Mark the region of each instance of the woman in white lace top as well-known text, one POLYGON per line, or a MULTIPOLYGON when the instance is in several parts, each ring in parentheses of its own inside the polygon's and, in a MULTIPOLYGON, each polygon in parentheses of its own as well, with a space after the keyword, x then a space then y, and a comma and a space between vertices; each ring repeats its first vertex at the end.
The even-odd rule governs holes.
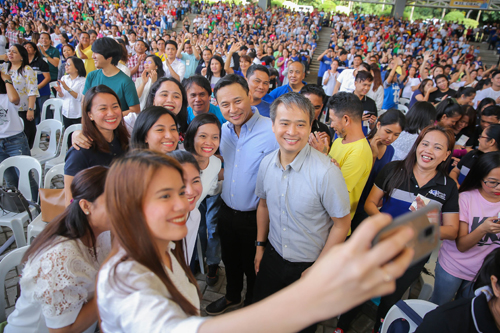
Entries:
POLYGON ((392 292, 395 287, 394 279, 404 272, 413 256, 411 249, 405 249, 405 245, 414 234, 408 229, 402 229, 372 248, 371 243, 377 232, 391 221, 390 216, 381 214, 360 225, 348 241, 333 248, 314 264, 303 278, 292 285, 258 303, 230 313, 211 318, 199 318, 200 297, 196 281, 186 264, 183 252, 183 240, 187 233, 186 222, 190 204, 183 180, 183 167, 171 157, 148 150, 134 151, 112 164, 106 183, 106 204, 116 245, 99 273, 96 291, 102 332, 177 332, 181 333, 232 332, 295 332, 312 324, 337 315, 373 296, 392 292), (339 267, 344 274, 338 274, 339 267))
POLYGON ((82 332, 88 329, 93 333, 98 319, 96 302, 94 297, 96 276, 101 264, 110 252, 110 241, 109 224, 105 209, 104 186, 108 168, 97 166, 78 172, 71 185, 73 200, 63 213, 50 223, 34 241, 23 259, 25 265, 20 282, 21 288, 21 297, 17 300, 14 312, 9 316, 5 332, 9 333, 72 332, 82 332))

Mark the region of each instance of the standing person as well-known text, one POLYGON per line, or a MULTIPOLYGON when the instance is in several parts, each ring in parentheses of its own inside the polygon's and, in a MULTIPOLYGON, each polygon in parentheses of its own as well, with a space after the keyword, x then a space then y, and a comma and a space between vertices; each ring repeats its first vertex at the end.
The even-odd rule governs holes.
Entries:
MULTIPOLYGON (((424 201, 416 196, 420 194, 441 206, 442 220, 440 228, 440 239, 456 240, 458 234, 459 220, 458 190, 454 181, 446 175, 451 160, 451 156, 454 146, 454 136, 452 130, 436 126, 427 126, 419 135, 406 159, 402 161, 395 161, 388 164, 381 170, 376 179, 373 187, 365 203, 365 211, 369 216, 381 213, 388 213, 395 218, 409 211, 411 205, 416 202, 418 208, 425 206, 424 201), (383 206, 379 209, 381 201, 383 206)), ((412 283, 417 279, 429 257, 429 255, 408 269, 403 276, 396 281, 396 291, 390 295, 382 297, 377 313, 374 330, 377 331, 382 320, 393 305, 397 302, 412 283)))
POLYGON ((188 78, 195 74, 195 71, 197 67, 198 63, 201 58, 196 48, 192 45, 190 40, 183 40, 179 49, 177 52, 176 57, 181 60, 184 64, 186 69, 183 77, 188 78), (184 52, 181 51, 184 50, 184 52))
POLYGON ((382 106, 382 110, 387 110, 396 107, 399 102, 400 89, 400 84, 404 81, 406 74, 406 64, 403 64, 402 59, 399 57, 391 60, 389 66, 390 71, 391 72, 387 71, 384 83, 384 101, 382 106), (399 71, 402 74, 398 74, 399 71))
POLYGON ((49 67, 51 82, 57 81, 58 68, 60 59, 60 54, 57 48, 53 47, 51 44, 51 38, 48 33, 42 32, 40 35, 39 43, 41 45, 39 49, 41 54, 43 55, 43 59, 48 63, 49 67))
POLYGON ((305 65, 298 61, 294 61, 289 63, 288 68, 288 77, 289 83, 273 90, 269 95, 272 100, 276 99, 280 96, 288 92, 299 92, 307 84, 304 80, 306 73, 305 65))
POLYGON ((7 54, 8 58, 8 62, 2 65, 2 72, 11 76, 14 87, 19 95, 20 101, 16 107, 19 115, 23 120, 24 124, 24 132, 27 138, 30 150, 32 148, 35 138, 36 133, 35 112, 36 99, 39 95, 36 72, 29 66, 29 58, 28 53, 24 47, 18 43, 10 47, 7 54))
MULTIPOLYGON (((325 73, 326 72, 331 68, 334 52, 334 48, 328 47, 322 54, 317 57, 317 61, 321 62, 320 63, 320 66, 318 71, 317 84, 318 85, 322 85, 323 81, 323 77, 325 73)), ((338 60, 337 62, 337 68, 338 66, 338 60)))
POLYGON ((270 82, 270 75, 269 71, 267 67, 262 65, 256 65, 254 64, 247 69, 246 77, 250 91, 249 91, 251 99, 251 105, 256 107, 258 110, 260 115, 267 117, 269 117, 270 108, 271 104, 264 100, 263 99, 269 90, 270 82))
POLYGON ((458 236, 456 242, 452 240, 444 240, 439 252, 438 260, 436 265, 435 286, 430 302, 440 305, 447 303, 453 299, 468 298, 473 297, 473 290, 471 285, 480 268, 481 263, 489 253, 499 247, 498 241, 500 234, 500 227, 496 221, 500 212, 500 152, 491 152, 482 155, 465 179, 459 191, 460 219, 458 236))
POLYGON ((166 53, 167 59, 163 62, 163 66, 165 73, 165 77, 171 77, 175 79, 181 83, 185 75, 186 70, 186 66, 181 60, 176 58, 178 47, 177 43, 173 40, 168 40, 170 41, 166 41, 166 53))
POLYGON ((208 67, 209 65, 210 59, 211 59, 213 55, 212 50, 208 48, 204 48, 202 52, 201 53, 202 58, 197 67, 195 71, 195 74, 199 75, 203 75, 201 72, 203 69, 208 67))
POLYGON ((339 92, 331 97, 327 105, 330 113, 331 126, 335 131, 338 137, 333 143, 328 155, 336 161, 341 169, 349 194, 351 219, 356 211, 358 202, 370 173, 373 163, 373 158, 370 146, 364 135, 362 127, 363 104, 357 96, 351 93, 343 92, 339 92))
POLYGON ((183 84, 186 90, 189 107, 187 108, 188 116, 187 120, 188 124, 198 115, 206 113, 212 113, 217 117, 221 125, 228 121, 223 116, 218 105, 216 106, 210 103, 212 93, 212 89, 208 80, 204 77, 200 75, 195 75, 186 79, 183 84))
POLYGON ((366 96, 371 87, 373 81, 373 77, 370 72, 366 71, 358 71, 355 81, 355 89, 353 93, 360 99, 363 105, 363 116, 362 118, 363 122, 362 127, 364 132, 366 136, 374 126, 378 116, 378 112, 377 107, 374 100, 366 96))
POLYGON ((62 108, 63 124, 66 129, 73 124, 80 124, 82 115, 81 103, 83 99, 83 94, 82 94, 85 84, 86 73, 84 64, 82 60, 76 57, 69 57, 66 62, 65 69, 67 74, 62 77, 55 88, 58 97, 63 99, 63 106, 62 108))
POLYGON ((140 103, 134 83, 131 78, 116 67, 122 55, 122 50, 113 38, 105 37, 96 40, 92 46, 92 58, 95 62, 96 66, 98 70, 94 71, 87 75, 83 95, 91 88, 103 84, 107 85, 111 89, 119 96, 120 104, 123 112, 128 111, 138 113, 140 112, 140 103))
POLYGON ((384 97, 384 91, 383 82, 381 77, 381 73, 377 63, 373 63, 370 65, 371 73, 374 79, 372 85, 372 86, 367 94, 367 96, 374 100, 376 104, 378 110, 382 110, 382 108, 384 97))
POLYGON ((84 60, 85 66, 86 71, 87 75, 96 69, 95 63, 93 57, 92 44, 90 40, 90 36, 88 32, 81 32, 79 36, 79 43, 76 49, 77 56, 83 60, 84 60))
POLYGON ((323 75, 321 84, 323 87, 327 96, 332 96, 337 80, 337 78, 339 74, 337 71, 338 65, 338 60, 332 60, 330 65, 331 67, 324 72, 323 75))
POLYGON ((215 115, 206 113, 196 116, 190 124, 186 132, 184 144, 185 149, 192 154, 197 161, 201 170, 201 182, 203 186, 203 190, 196 206, 200 208, 201 218, 198 234, 201 241, 202 250, 208 266, 208 270, 206 278, 207 285, 214 286, 218 281, 218 276, 219 264, 221 260, 221 249, 219 233, 217 229, 218 221, 217 216, 221 206, 222 200, 220 196, 221 188, 219 179, 219 175, 222 165, 221 160, 214 155, 218 150, 220 144, 221 130, 221 124, 215 115))
MULTIPOLYGON (((51 81, 50 70, 48 64, 43 60, 42 55, 39 50, 35 43, 31 42, 25 42, 24 45, 29 57, 29 65, 37 74, 38 87, 39 95, 36 100, 35 117, 35 122, 37 125, 40 123, 43 104, 50 98, 50 87, 49 82, 51 81)), ((50 107, 47 111, 46 118, 53 118, 53 113, 50 107)))
POLYGON ((500 70, 496 70, 491 73, 491 87, 488 88, 477 92, 476 96, 473 102, 475 107, 477 107, 480 102, 484 99, 486 98, 490 98, 494 99, 496 104, 500 104, 500 70))
POLYGON ((245 79, 235 74, 230 74, 220 80, 214 90, 214 94, 221 109, 223 115, 228 121, 222 128, 220 151, 225 163, 222 196, 223 202, 219 212, 219 230, 221 242, 222 258, 225 265, 227 282, 226 295, 207 306, 206 312, 212 315, 221 313, 238 306, 242 303, 241 294, 243 287, 244 274, 247 279, 247 290, 245 300, 246 306, 252 303, 255 274, 254 262, 255 256, 255 243, 257 235, 257 223, 256 219, 257 207, 259 199, 255 194, 255 189, 258 167, 265 156, 272 151, 279 148, 271 130, 272 124, 270 119, 262 116, 251 105, 248 85, 245 79))
POLYGON ((134 82, 141 76, 144 69, 144 63, 147 55, 146 52, 149 51, 149 46, 146 42, 142 40, 138 40, 135 44, 135 54, 128 58, 127 66, 130 70, 131 77, 134 82))
MULTIPOLYGON (((257 210, 257 234, 255 262, 256 279, 254 302, 257 302, 277 292, 301 278, 302 274, 307 270, 334 245, 344 242, 350 227, 350 207, 347 190, 340 170, 327 157, 311 147, 308 142, 315 113, 313 105, 307 98, 296 93, 288 93, 279 97, 272 105, 270 115, 272 122, 272 129, 280 148, 266 156, 260 164, 255 192, 260 199, 257 210)), ((316 332, 316 325, 312 325, 300 332, 316 332)))
POLYGON ((402 95, 401 97, 409 99, 411 99, 412 96, 414 91, 418 89, 421 81, 421 79, 417 77, 417 72, 416 67, 410 67, 408 70, 408 75, 404 81, 404 86, 403 90, 402 95))
POLYGON ((312 147, 327 155, 332 142, 331 136, 330 127, 324 123, 320 121, 321 116, 327 97, 325 93, 322 88, 316 85, 312 84, 313 85, 307 85, 303 87, 300 93, 306 97, 312 104, 314 108, 315 112, 315 116, 312 122, 311 131, 309 142, 312 147), (325 144, 318 144, 320 140, 325 144))
POLYGON ((0 55, 5 55, 7 51, 6 47, 8 42, 8 40, 6 36, 6 30, 5 25, 4 23, 0 23, 0 55))

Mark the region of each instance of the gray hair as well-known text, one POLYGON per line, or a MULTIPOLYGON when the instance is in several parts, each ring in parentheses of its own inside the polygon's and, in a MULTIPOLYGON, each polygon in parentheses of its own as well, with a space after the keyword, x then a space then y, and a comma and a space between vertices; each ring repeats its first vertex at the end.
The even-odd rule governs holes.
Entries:
POLYGON ((295 63, 299 63, 300 64, 302 68, 302 72, 304 73, 306 72, 306 68, 305 64, 300 61, 296 60, 292 60, 294 61, 289 62, 288 67, 291 67, 289 66, 295 63))
POLYGON ((277 110, 278 106, 282 104, 287 108, 291 108, 291 107, 295 106, 306 113, 309 117, 310 125, 313 121, 315 116, 315 111, 313 106, 309 99, 298 93, 290 92, 282 95, 273 102, 270 107, 270 117, 273 123, 275 122, 277 110))

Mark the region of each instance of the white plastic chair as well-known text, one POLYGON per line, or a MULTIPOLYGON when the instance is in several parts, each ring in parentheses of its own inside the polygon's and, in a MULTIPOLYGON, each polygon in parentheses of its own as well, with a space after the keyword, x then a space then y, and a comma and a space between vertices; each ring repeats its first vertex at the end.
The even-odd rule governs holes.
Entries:
POLYGON ((54 115, 53 119, 60 121, 62 124, 62 114, 63 100, 59 98, 51 98, 44 102, 41 113, 41 121, 46 120, 46 118, 47 108, 51 106, 54 108, 54 115))
MULTIPOLYGON (((392 322, 400 318, 406 319, 410 325, 409 333, 413 333, 417 328, 417 324, 412 321, 397 305, 393 305, 387 314, 383 322, 381 329, 381 333, 387 333, 388 329, 392 322)), ((427 313, 435 309, 437 305, 428 301, 411 299, 412 300, 404 300, 405 303, 416 312, 419 316, 423 318, 427 313)))
POLYGON ((396 106, 398 110, 402 111, 405 115, 409 110, 407 106, 402 104, 397 104, 397 106, 396 106))
MULTIPOLYGON (((419 278, 422 287, 418 297, 418 299, 425 300, 429 300, 433 293, 433 291, 435 280, 434 276, 431 276, 422 272, 419 278)), ((435 269, 438 256, 441 245, 433 251, 429 260, 425 265, 426 270, 434 275, 435 275, 435 269)))
MULTIPOLYGON (((40 214, 28 225, 27 232, 27 240, 28 244, 31 244, 32 239, 39 235, 50 221, 42 221, 42 214, 40 214)), ((53 178, 58 175, 64 175, 64 162, 53 167, 46 173, 44 181, 44 187, 42 188, 50 189, 51 183, 53 178)))
POLYGON ((6 306, 5 293, 5 288, 3 287, 5 284, 5 279, 8 272, 17 266, 21 264, 21 261, 25 253, 29 246, 23 246, 12 251, 5 256, 0 262, 0 284, 3 288, 0 288, 0 322, 6 321, 6 317, 5 310, 6 306))
MULTIPOLYGON (((40 162, 33 157, 20 155, 7 158, 0 165, 0 180, 2 180, 4 175, 5 170, 11 167, 16 167, 19 171, 19 182, 17 187, 19 190, 27 200, 32 201, 31 186, 30 188, 29 174, 33 168, 38 174, 38 179, 35 178, 39 186, 41 185, 42 171, 40 162)), ((24 223, 29 220, 29 212, 15 213, 10 212, 0 216, 0 226, 5 226, 11 228, 18 248, 25 246, 27 244, 24 232, 24 223)), ((37 211, 35 207, 30 206, 30 210, 34 219, 37 215, 37 211)))
POLYGON ((44 162, 54 158, 57 154, 58 148, 57 132, 62 133, 62 124, 60 121, 52 119, 48 119, 41 121, 37 128, 36 136, 33 147, 31 150, 31 156, 35 158, 41 162, 39 163, 44 163, 44 162), (44 151, 40 147, 40 142, 43 131, 49 132, 50 138, 49 145, 48 149, 44 151))
POLYGON ((410 101, 410 99, 406 98, 400 98, 399 101, 399 103, 404 105, 407 106, 409 105, 410 101))
POLYGON ((56 157, 45 162, 45 170, 47 170, 56 165, 65 162, 65 159, 68 148, 68 143, 70 136, 74 131, 83 129, 81 124, 74 124, 65 129, 62 139, 61 144, 60 142, 61 147, 59 155, 56 157))

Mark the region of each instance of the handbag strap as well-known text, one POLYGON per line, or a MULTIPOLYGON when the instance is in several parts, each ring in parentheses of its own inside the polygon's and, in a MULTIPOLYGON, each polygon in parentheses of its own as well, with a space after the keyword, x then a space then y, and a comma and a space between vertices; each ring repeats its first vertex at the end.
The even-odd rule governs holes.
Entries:
POLYGON ((396 304, 396 305, 403 313, 407 315, 410 320, 412 320, 418 327, 422 322, 423 320, 421 316, 410 307, 407 303, 402 300, 399 300, 396 304))

